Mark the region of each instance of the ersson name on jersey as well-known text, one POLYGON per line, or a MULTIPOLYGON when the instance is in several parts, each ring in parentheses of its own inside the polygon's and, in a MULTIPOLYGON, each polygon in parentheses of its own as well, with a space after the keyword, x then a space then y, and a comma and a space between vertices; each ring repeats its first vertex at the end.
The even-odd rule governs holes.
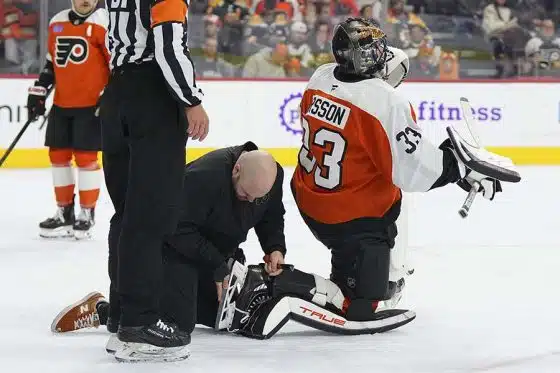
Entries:
POLYGON ((312 103, 306 114, 336 127, 343 130, 350 115, 350 108, 341 104, 319 95, 314 95, 312 99, 312 103))

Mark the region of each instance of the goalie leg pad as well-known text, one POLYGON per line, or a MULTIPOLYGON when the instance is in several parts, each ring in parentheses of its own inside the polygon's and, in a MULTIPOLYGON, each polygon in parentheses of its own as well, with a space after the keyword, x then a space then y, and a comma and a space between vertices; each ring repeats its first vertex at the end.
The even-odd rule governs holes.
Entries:
POLYGON ((366 321, 350 321, 343 317, 324 308, 303 299, 290 296, 284 296, 272 300, 264 304, 253 314, 245 327, 239 333, 248 337, 260 339, 269 339, 279 331, 289 320, 293 320, 304 325, 320 330, 337 334, 349 335, 372 334, 388 331, 397 328, 414 320, 416 316, 414 312, 405 310, 389 310, 376 313, 374 318, 366 321))
POLYGON ((343 310, 344 296, 340 288, 333 282, 318 275, 306 273, 295 269, 291 270, 285 270, 279 275, 271 278, 272 284, 272 297, 275 298, 286 295, 294 295, 298 297, 322 306, 328 305, 333 306, 338 310, 343 310))

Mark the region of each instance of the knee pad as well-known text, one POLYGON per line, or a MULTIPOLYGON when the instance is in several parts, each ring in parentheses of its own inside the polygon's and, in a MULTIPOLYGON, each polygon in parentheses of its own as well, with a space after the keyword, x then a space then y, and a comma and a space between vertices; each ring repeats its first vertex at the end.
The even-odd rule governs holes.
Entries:
POLYGON ((81 151, 79 150, 74 152, 75 161, 78 167, 81 168, 93 169, 94 170, 99 168, 98 159, 98 151, 81 151))
POLYGON ((72 150, 70 149, 53 148, 49 148, 49 157, 50 161, 53 166, 69 166, 72 159, 72 150))

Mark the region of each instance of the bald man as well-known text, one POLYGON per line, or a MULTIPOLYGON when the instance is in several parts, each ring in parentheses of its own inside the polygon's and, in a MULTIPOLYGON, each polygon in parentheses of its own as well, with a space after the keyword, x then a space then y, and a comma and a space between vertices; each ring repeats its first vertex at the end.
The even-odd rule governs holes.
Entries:
MULTIPOLYGON (((175 233, 166 240, 163 249, 163 283, 160 307, 165 320, 174 323, 182 330, 191 333, 197 323, 214 327, 221 290, 228 285, 224 280, 229 273, 228 262, 239 261, 245 263, 245 258, 239 245, 246 241, 248 231, 254 228, 265 256, 266 270, 271 275, 278 274, 286 252, 284 232, 284 217, 285 211, 282 200, 283 170, 270 154, 260 150, 252 141, 242 145, 216 150, 186 165, 180 221, 175 233)), ((100 293, 91 293, 83 299, 66 308, 56 317, 51 326, 52 332, 64 332, 106 324, 109 332, 114 333, 118 330, 119 306, 113 295, 108 303, 100 293)), ((113 335, 107 346, 108 353, 114 351, 118 340, 113 335)))

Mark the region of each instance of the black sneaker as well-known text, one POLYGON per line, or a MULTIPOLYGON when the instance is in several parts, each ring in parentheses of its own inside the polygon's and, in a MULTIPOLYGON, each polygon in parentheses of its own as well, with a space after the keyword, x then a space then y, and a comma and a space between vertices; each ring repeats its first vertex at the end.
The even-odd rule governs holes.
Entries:
POLYGON ((130 343, 148 344, 159 347, 165 348, 186 346, 186 345, 190 344, 191 338, 189 334, 178 329, 177 325, 170 323, 166 323, 160 320, 155 323, 150 325, 137 327, 127 327, 119 326, 117 334, 119 340, 123 342, 130 343))

